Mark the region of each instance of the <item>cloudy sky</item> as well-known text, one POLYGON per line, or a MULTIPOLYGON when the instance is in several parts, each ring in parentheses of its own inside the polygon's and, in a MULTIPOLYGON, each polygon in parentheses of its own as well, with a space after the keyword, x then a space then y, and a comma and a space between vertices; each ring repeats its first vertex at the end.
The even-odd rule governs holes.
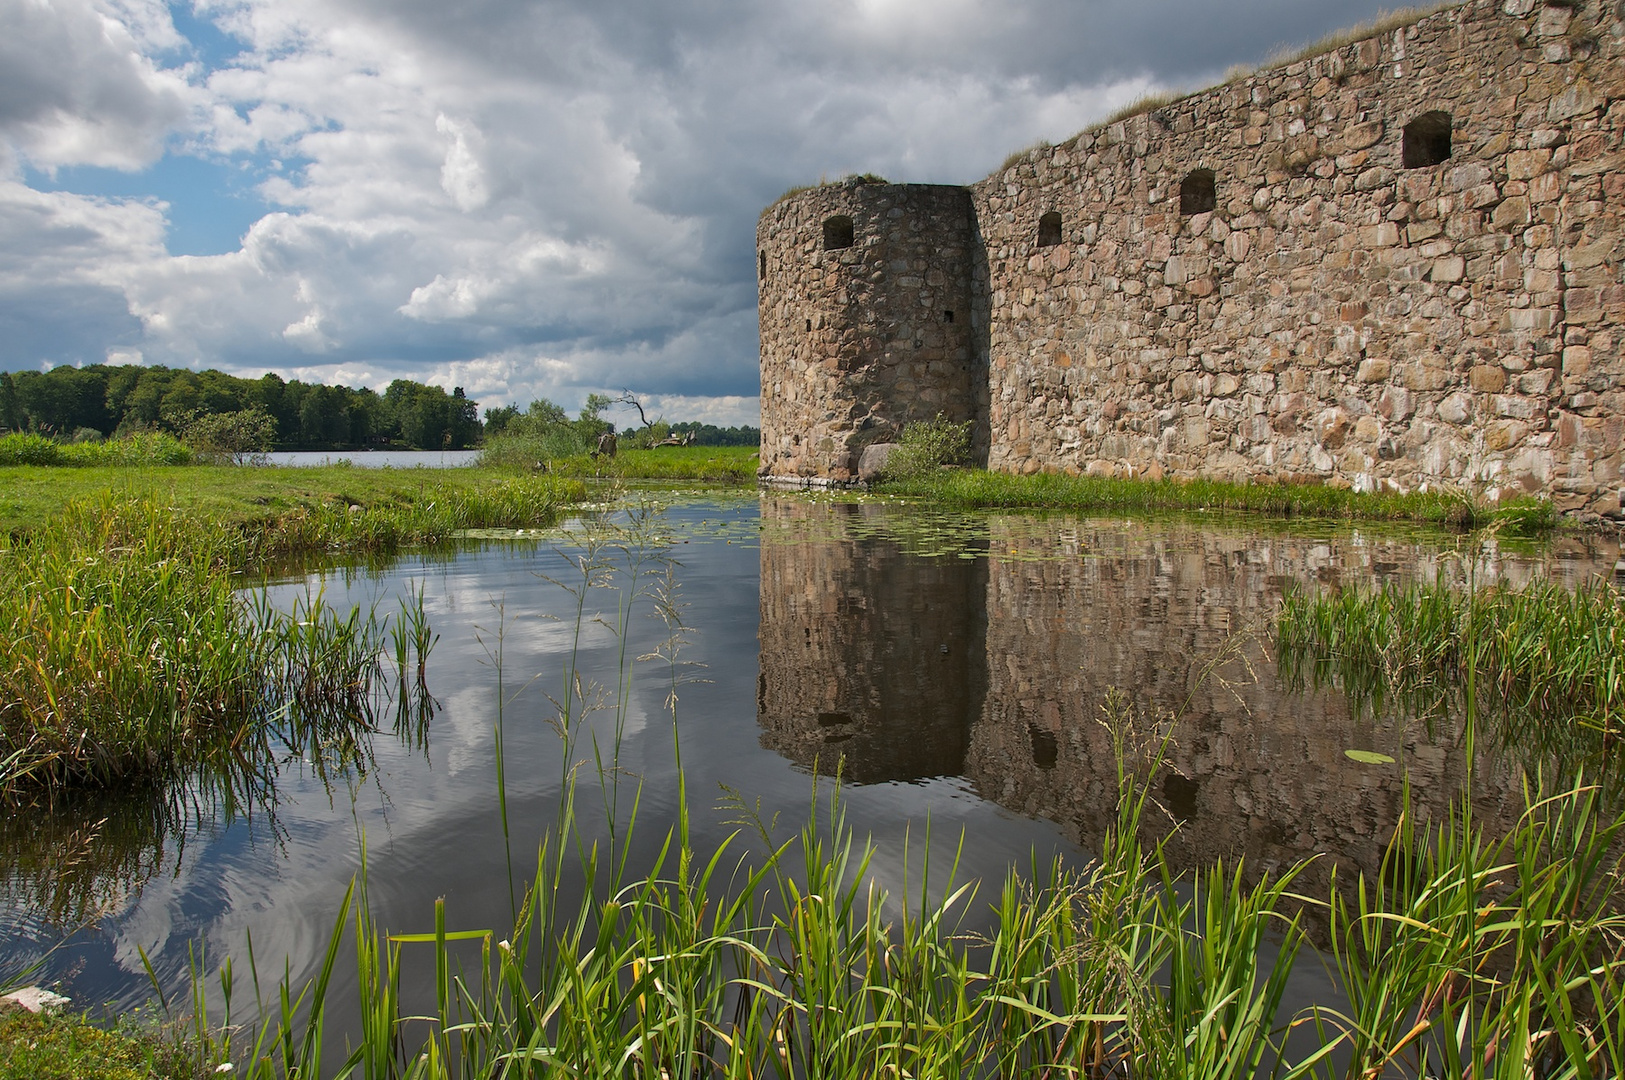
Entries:
POLYGON ((631 389, 668 418, 754 424, 758 391, 753 236, 758 211, 791 185, 863 171, 911 182, 971 182, 1035 139, 1059 140, 1150 90, 1206 86, 1228 69, 1376 15, 1379 0, 437 0, 0 0, 0 370, 102 362, 146 362, 381 387, 397 376, 461 387, 486 406, 546 396, 574 408, 589 391, 631 389))

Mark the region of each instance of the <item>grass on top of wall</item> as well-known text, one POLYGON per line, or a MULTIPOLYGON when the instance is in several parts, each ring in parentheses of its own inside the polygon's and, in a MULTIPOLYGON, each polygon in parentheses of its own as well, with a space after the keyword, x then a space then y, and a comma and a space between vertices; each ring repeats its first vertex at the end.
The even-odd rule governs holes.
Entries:
POLYGON ((1045 472, 1027 476, 972 469, 945 469, 923 478, 877 485, 877 492, 924 498, 961 508, 1001 508, 1132 511, 1245 512, 1287 517, 1405 521, 1462 528, 1497 523, 1509 533, 1528 534, 1553 528, 1557 519, 1549 502, 1523 497, 1491 507, 1455 492, 1361 493, 1325 485, 1301 484, 1246 484, 1212 480, 1156 480, 1095 478, 1045 472))
MULTIPOLYGON (((1229 69, 1222 83, 1186 92, 1172 91, 1154 91, 1134 99, 1060 144, 1064 148, 1070 148, 1079 135, 1100 131, 1116 123, 1186 99, 1208 93, 1222 86, 1248 78, 1259 73, 1317 57, 1412 24, 1447 8, 1461 6, 1462 0, 1442 0, 1434 3, 1408 7, 1382 13, 1377 18, 1352 25, 1301 47, 1284 47, 1272 53, 1261 63, 1236 65, 1229 69)), ((1052 148, 1053 143, 1041 141, 1008 156, 995 175, 1021 163, 1037 152, 1052 148)))

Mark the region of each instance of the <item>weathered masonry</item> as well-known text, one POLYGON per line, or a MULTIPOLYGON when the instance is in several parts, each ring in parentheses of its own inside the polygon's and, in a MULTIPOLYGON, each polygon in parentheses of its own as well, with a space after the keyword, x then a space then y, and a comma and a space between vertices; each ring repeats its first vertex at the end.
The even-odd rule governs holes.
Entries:
POLYGON ((1625 411, 1625 5, 1597 1, 1473 0, 1395 30, 1195 95, 1023 155, 1001 172, 967 188, 848 181, 786 196, 758 223, 764 480, 800 484, 849 483, 863 446, 894 438, 903 423, 936 415, 975 420, 978 451, 992 470, 1319 480, 1364 489, 1438 487, 1542 493, 1576 515, 1620 518, 1625 411))

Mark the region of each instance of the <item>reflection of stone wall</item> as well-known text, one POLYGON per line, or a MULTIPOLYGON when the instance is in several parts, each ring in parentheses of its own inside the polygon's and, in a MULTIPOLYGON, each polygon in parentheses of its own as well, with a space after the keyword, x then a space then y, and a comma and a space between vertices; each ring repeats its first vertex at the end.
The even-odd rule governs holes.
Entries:
MULTIPOLYGON (((1053 541, 1000 534, 1005 523, 994 519, 988 601, 989 684, 985 706, 973 731, 966 771, 982 794, 1017 812, 1058 820, 1085 847, 1096 843, 1115 813, 1115 761, 1102 706, 1109 687, 1124 691, 1141 721, 1177 715, 1170 766, 1155 788, 1165 809, 1184 821, 1169 846, 1176 866, 1200 865, 1218 856, 1243 856, 1256 870, 1320 854, 1371 869, 1396 826, 1399 795, 1408 772, 1419 816, 1432 820, 1444 815, 1465 777, 1457 730, 1443 724, 1432 739, 1421 725, 1399 726, 1352 718, 1341 693, 1293 694, 1280 685, 1257 635, 1203 681, 1201 670, 1239 635, 1266 630, 1286 582, 1329 583, 1431 575, 1412 544, 1254 537, 1173 529, 1147 533, 1085 523, 1071 535, 1076 554, 1059 560, 1012 561, 1054 550, 1053 541), (1350 748, 1377 750, 1399 759, 1391 766, 1358 765, 1344 755, 1350 748)), ((1519 796, 1487 754, 1479 763, 1481 809, 1490 828, 1511 823, 1519 796)), ((1323 860, 1310 877, 1323 879, 1331 864, 1323 860)))
POLYGON ((980 561, 911 558, 890 540, 845 538, 841 525, 886 512, 882 507, 764 501, 762 515, 769 529, 786 529, 802 535, 834 526, 830 538, 761 544, 761 665, 758 700, 763 745, 803 765, 833 774, 842 755, 848 780, 865 783, 962 773, 969 734, 969 705, 979 694, 982 652, 977 635, 984 594, 985 568, 980 561))
MULTIPOLYGON (((962 773, 983 796, 1018 813, 1055 820, 1086 849, 1094 846, 1115 813, 1115 762, 1101 707, 1109 688, 1122 689, 1142 720, 1178 715, 1169 770, 1155 783, 1163 806, 1184 822, 1168 848, 1178 868, 1204 864, 1217 856, 1243 856, 1255 870, 1321 855, 1305 886, 1322 887, 1333 862, 1374 869, 1395 827, 1400 793, 1408 775, 1419 817, 1430 821, 1446 814, 1466 777, 1458 730, 1353 718, 1341 693, 1293 694, 1279 683, 1260 635, 1203 683, 1199 673, 1238 634, 1266 634, 1286 586, 1466 578, 1459 552, 1350 531, 1328 538, 1282 537, 1195 527, 996 516, 987 520, 989 557, 973 560, 908 557, 892 539, 915 522, 902 509, 770 500, 763 501, 760 718, 764 745, 806 765, 838 748, 856 782, 962 773), (1397 758, 1394 765, 1366 766, 1346 758, 1347 749, 1373 749, 1397 758)), ((1485 542, 1475 552, 1474 580, 1522 583, 1541 571, 1572 585, 1613 565, 1617 544, 1584 536, 1561 539, 1540 559, 1485 542)), ((1486 754, 1478 763, 1477 813, 1491 831, 1511 825, 1522 804, 1512 772, 1486 754)))

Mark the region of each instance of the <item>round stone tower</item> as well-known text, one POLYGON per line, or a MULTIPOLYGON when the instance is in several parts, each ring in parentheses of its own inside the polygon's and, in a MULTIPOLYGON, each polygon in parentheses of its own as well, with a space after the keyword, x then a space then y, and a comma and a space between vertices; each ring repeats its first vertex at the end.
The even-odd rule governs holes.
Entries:
POLYGON ((894 441, 905 424, 938 416, 959 422, 972 418, 975 399, 972 383, 971 285, 973 213, 969 190, 948 185, 896 185, 853 179, 785 196, 762 214, 757 228, 761 377, 762 442, 760 474, 766 481, 807 486, 836 486, 856 481, 858 456, 869 444, 894 441))

